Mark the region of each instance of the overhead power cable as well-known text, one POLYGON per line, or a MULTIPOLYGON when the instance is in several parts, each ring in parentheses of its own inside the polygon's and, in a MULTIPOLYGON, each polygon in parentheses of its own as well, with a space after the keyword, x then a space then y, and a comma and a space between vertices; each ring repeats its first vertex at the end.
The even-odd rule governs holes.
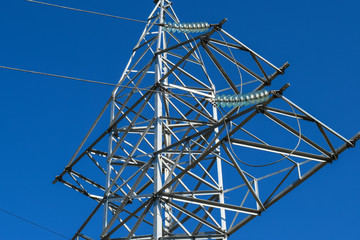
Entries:
POLYGON ((52 74, 48 73, 40 72, 29 70, 4 66, 0 66, 0 68, 5 69, 17 71, 36 74, 47 76, 51 76, 52 77, 68 79, 73 80, 85 82, 99 84, 113 86, 117 86, 116 84, 108 83, 104 82, 96 81, 85 79, 77 78, 61 75, 52 74))
POLYGON ((52 233, 66 239, 71 239, 67 237, 50 229, 39 224, 33 222, 29 220, 12 213, 6 210, 0 208, 0 212, 1 211, 5 213, 21 220, 28 223, 33 225, 37 227, 52 233))
POLYGON ((36 3, 44 5, 56 7, 64 9, 76 11, 88 13, 98 15, 115 18, 125 20, 137 22, 143 23, 147 23, 149 22, 141 20, 130 18, 117 16, 115 15, 108 14, 97 12, 80 9, 64 6, 60 5, 52 4, 44 2, 31 0, 26 0, 26 1, 34 3, 36 3))

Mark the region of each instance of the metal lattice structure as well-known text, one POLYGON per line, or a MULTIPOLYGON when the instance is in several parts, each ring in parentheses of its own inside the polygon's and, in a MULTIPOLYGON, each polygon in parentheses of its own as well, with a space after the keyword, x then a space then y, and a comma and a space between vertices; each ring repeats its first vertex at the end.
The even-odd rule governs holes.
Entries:
POLYGON ((99 203, 72 239, 94 239, 87 236, 86 227, 90 221, 96 221, 95 216, 103 209, 102 230, 96 239, 225 239, 268 208, 324 166, 336 159, 346 148, 354 146, 360 135, 348 140, 318 120, 284 96, 287 85, 279 89, 269 89, 272 82, 290 66, 286 63, 279 69, 223 29, 225 20, 218 24, 213 24, 208 32, 192 36, 183 32, 176 33, 164 31, 165 21, 180 22, 169 0, 157 1, 139 40, 133 49, 130 59, 117 86, 85 138, 63 172, 55 179, 99 203), (227 112, 214 104, 216 94, 237 94, 265 89, 271 92, 270 98, 265 102, 245 107, 232 107, 227 112), (110 114, 110 124, 100 133, 97 129, 102 127, 102 119, 107 119, 110 114))

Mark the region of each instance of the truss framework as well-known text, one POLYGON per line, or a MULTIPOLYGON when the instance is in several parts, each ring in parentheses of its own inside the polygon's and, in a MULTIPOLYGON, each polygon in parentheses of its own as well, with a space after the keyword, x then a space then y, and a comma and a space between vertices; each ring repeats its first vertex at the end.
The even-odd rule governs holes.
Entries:
POLYGON ((226 112, 214 106, 212 101, 218 93, 235 94, 268 88, 276 77, 283 74, 289 64, 285 63, 282 67, 278 68, 221 28, 225 21, 212 26, 209 32, 195 36, 184 33, 170 33, 163 31, 164 20, 180 21, 168 0, 158 0, 139 39, 133 50, 129 61, 117 86, 67 166, 54 182, 58 181, 98 202, 96 206, 72 239, 93 239, 84 234, 88 224, 99 211, 103 209, 103 225, 99 239, 225 239, 268 208, 324 166, 336 159, 346 149, 353 146, 360 137, 360 133, 348 140, 324 124, 284 96, 287 85, 278 90, 272 90, 270 99, 263 103, 248 107, 235 107, 226 112), (110 125, 94 139, 105 116, 110 114, 110 125), (289 145, 290 140, 300 139, 296 149, 289 145), (276 128, 276 138, 268 136, 274 133, 272 128, 276 128), (239 79, 237 69, 243 73, 239 79))

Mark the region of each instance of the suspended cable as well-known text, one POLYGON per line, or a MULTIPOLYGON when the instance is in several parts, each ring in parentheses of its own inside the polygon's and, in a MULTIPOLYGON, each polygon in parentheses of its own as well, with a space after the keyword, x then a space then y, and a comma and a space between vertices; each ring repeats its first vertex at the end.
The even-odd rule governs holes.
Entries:
POLYGON ((52 233, 66 239, 71 239, 67 237, 48 228, 36 223, 24 218, 14 214, 6 210, 0 208, 0 212, 1 211, 5 213, 21 220, 28 223, 33 225, 37 227, 52 233))
POLYGON ((61 78, 73 80, 85 82, 99 84, 113 86, 118 86, 115 84, 109 83, 84 79, 72 77, 61 75, 52 74, 48 73, 40 72, 29 70, 4 66, 0 66, 0 68, 5 69, 17 71, 29 73, 41 75, 54 77, 59 78, 61 78))
MULTIPOLYGON (((124 17, 120 17, 120 16, 113 15, 97 12, 80 9, 70 7, 59 5, 52 4, 44 2, 31 0, 26 0, 26 1, 34 3, 42 4, 44 5, 56 7, 64 9, 76 11, 88 13, 98 15, 110 17, 119 19, 131 21, 143 23, 149 23, 146 21, 144 21, 136 19, 124 17)), ((156 23, 155 25, 157 25, 156 23)))
POLYGON ((243 80, 240 68, 236 63, 237 62, 233 54, 233 53, 230 48, 227 41, 225 39, 219 31, 216 32, 221 36, 221 37, 225 43, 231 55, 236 67, 237 67, 238 72, 240 77, 240 93, 244 92, 243 91, 242 87, 243 85, 243 80))
MULTIPOLYGON (((227 134, 227 138, 229 143, 230 148, 233 154, 237 160, 247 166, 252 167, 264 167, 268 166, 273 165, 280 162, 289 157, 296 151, 299 146, 301 142, 302 138, 301 126, 299 120, 295 111, 293 107, 289 104, 289 105, 292 109, 297 121, 299 132, 297 145, 294 148, 289 154, 278 160, 274 161, 270 163, 259 165, 255 165, 247 163, 243 161, 238 157, 233 148, 232 145, 228 128, 227 124, 225 121, 225 126, 227 134)), ((220 109, 225 112, 223 108, 220 105, 220 109)), ((220 111, 219 111, 222 116, 223 117, 224 117, 223 113, 220 111)))

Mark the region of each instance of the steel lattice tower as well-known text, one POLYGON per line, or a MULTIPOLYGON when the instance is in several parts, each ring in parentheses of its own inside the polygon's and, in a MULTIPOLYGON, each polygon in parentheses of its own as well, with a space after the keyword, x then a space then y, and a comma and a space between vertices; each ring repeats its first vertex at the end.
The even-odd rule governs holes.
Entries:
MULTIPOLYGON (((179 29, 177 33, 164 29, 169 28, 168 21, 180 22, 169 0, 159 0, 148 18, 148 22, 132 52, 130 59, 116 87, 96 120, 63 172, 53 182, 59 181, 99 203, 72 239, 94 239, 85 235, 86 227, 103 208, 103 224, 99 239, 225 239, 268 208, 324 166, 336 159, 345 149, 355 146, 355 142, 360 138, 359 134, 348 140, 324 124, 284 96, 287 84, 280 89, 270 89, 272 81, 284 73, 289 64, 285 63, 282 67, 278 68, 242 43, 223 29, 224 20, 218 24, 212 24, 208 32, 191 35, 179 29), (261 102, 252 101, 250 106, 234 106, 225 111, 215 103, 218 95, 226 94, 220 98, 231 99, 231 95, 257 91, 268 88, 271 97, 261 102), (102 120, 107 119, 110 114, 110 124, 101 133, 102 120), (293 141, 298 142, 294 149, 293 141)), ((234 105, 234 101, 227 100, 226 106, 234 105)))

